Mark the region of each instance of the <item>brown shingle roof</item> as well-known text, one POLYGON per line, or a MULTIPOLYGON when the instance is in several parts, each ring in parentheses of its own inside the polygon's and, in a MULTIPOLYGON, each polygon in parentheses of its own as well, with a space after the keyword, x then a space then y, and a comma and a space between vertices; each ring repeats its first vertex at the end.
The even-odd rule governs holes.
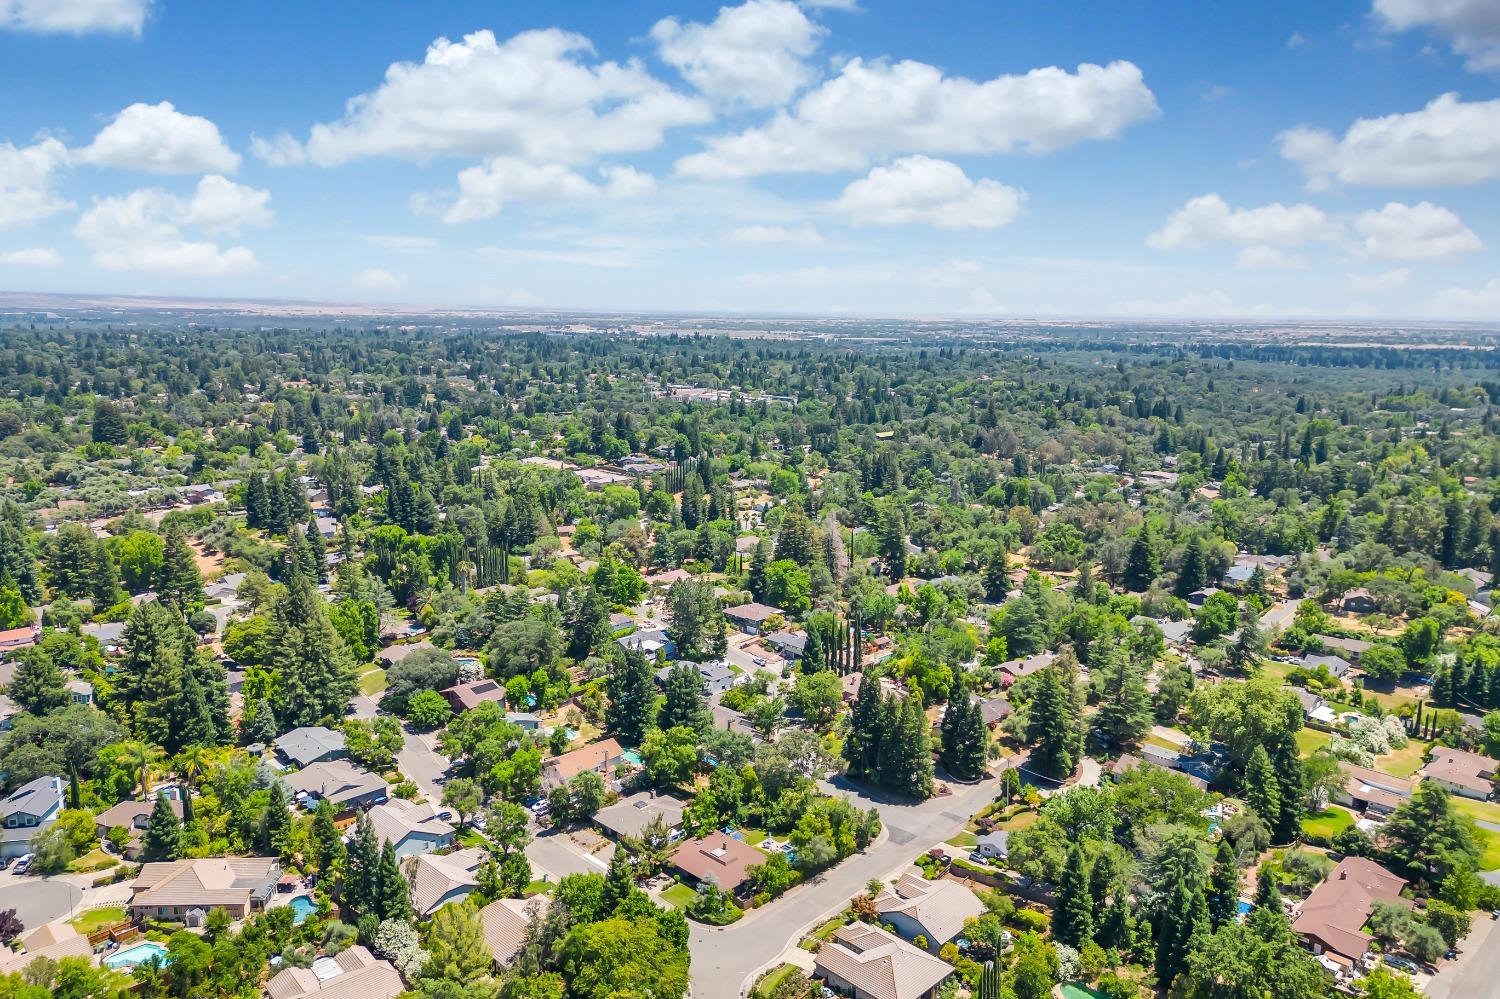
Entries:
POLYGON ((923 927, 928 940, 940 944, 950 941, 960 933, 967 919, 976 918, 985 912, 985 906, 970 889, 956 882, 947 880, 930 881, 908 872, 877 898, 874 904, 879 914, 902 913, 914 920, 923 927))
POLYGON ((675 851, 672 858, 673 865, 683 872, 700 881, 712 876, 720 888, 733 893, 744 881, 748 867, 763 863, 766 858, 760 851, 721 832, 716 832, 706 837, 685 841, 675 851))
POLYGON ((1494 760, 1478 754, 1450 747, 1434 746, 1428 761, 1418 773, 1424 777, 1431 777, 1452 784, 1486 794, 1493 790, 1493 776, 1499 764, 1494 760))
POLYGON ((610 738, 580 748, 543 761, 542 765, 544 781, 549 788, 569 782, 576 775, 586 770, 605 771, 617 764, 624 752, 617 740, 610 738))
POLYGON ((1322 884, 1318 885, 1301 905, 1291 927, 1298 933, 1315 939, 1327 949, 1357 962, 1369 949, 1371 938, 1360 932, 1377 902, 1407 904, 1399 895, 1406 882, 1372 861, 1357 857, 1346 857, 1322 884))
POLYGON ((815 967, 818 972, 834 975, 875 999, 917 999, 949 977, 954 969, 950 965, 881 929, 864 923, 855 923, 837 929, 831 940, 820 948, 815 959, 815 967))
POLYGON ((484 907, 479 913, 486 943, 497 966, 504 967, 510 965, 523 944, 528 927, 534 922, 544 916, 550 905, 550 899, 543 894, 527 899, 502 898, 484 907))

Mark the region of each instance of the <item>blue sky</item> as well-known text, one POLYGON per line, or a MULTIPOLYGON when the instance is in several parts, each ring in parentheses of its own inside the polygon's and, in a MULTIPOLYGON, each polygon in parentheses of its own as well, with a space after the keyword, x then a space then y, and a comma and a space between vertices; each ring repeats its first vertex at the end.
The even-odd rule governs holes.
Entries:
POLYGON ((0 290, 286 298, 423 305, 897 314, 1283 316, 1500 319, 1500 5, 1493 0, 1328 0, 1223 6, 1190 0, 754 1, 728 6, 688 2, 205 3, 188 0, 0 0, 0 290))

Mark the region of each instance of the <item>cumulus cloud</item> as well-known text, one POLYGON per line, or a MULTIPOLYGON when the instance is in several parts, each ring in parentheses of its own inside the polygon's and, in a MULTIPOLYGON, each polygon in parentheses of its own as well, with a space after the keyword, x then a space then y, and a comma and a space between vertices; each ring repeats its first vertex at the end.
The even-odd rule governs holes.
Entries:
POLYGON ((738 7, 722 7, 712 23, 682 22, 671 16, 658 21, 650 32, 663 61, 676 68, 693 87, 716 100, 753 107, 775 107, 786 103, 796 92, 813 80, 813 71, 805 61, 816 49, 826 30, 809 19, 799 6, 786 0, 749 0, 738 7))
POLYGON ((925 224, 947 229, 994 229, 1010 224, 1018 216, 1026 198, 1025 192, 988 179, 971 180, 957 164, 921 155, 899 158, 890 164, 873 168, 868 175, 849 184, 831 207, 858 224, 898 225, 925 224))
POLYGON ((917 275, 918 282, 925 287, 936 288, 950 288, 972 283, 983 270, 982 265, 976 261, 964 259, 952 259, 943 264, 924 268, 917 275))
POLYGON ((1325 130, 1301 127, 1284 132, 1278 137, 1282 157, 1301 166, 1312 189, 1326 189, 1335 180, 1346 184, 1391 186, 1454 185, 1472 184, 1500 176, 1500 99, 1483 102, 1463 102, 1455 92, 1439 96, 1419 111, 1354 121, 1341 139, 1325 130))
POLYGON ((1415 205, 1391 202, 1379 210, 1368 210, 1354 217, 1352 226, 1361 238, 1360 249, 1366 255, 1374 258, 1400 260, 1425 260, 1438 259, 1482 249, 1483 245, 1478 236, 1466 227, 1458 215, 1448 209, 1424 201, 1415 205))
POLYGON ((804 94, 791 109, 780 111, 766 124, 708 140, 707 149, 680 159, 676 170, 687 176, 731 178, 782 172, 825 172, 865 169, 874 159, 918 152, 936 154, 1046 153, 1087 140, 1115 138, 1129 125, 1158 114, 1157 105, 1137 66, 1120 60, 1105 66, 1082 64, 1073 74, 1057 67, 1038 68, 1023 75, 1004 75, 985 82, 946 76, 939 68, 912 60, 891 63, 852 58, 837 75, 804 94))
POLYGON ((463 170, 458 177, 459 192, 457 198, 444 214, 444 222, 455 223, 472 221, 496 216, 507 203, 525 202, 577 201, 607 197, 623 198, 644 196, 655 190, 654 178, 631 167, 608 164, 599 171, 604 183, 596 183, 567 167, 559 164, 534 164, 518 157, 493 157, 484 164, 463 170))
POLYGON ((585 62, 594 49, 586 37, 555 28, 521 33, 501 42, 488 29, 467 35, 458 43, 441 37, 430 46, 422 63, 402 62, 391 64, 380 87, 349 100, 342 120, 314 125, 304 144, 285 136, 256 140, 252 147, 259 156, 279 165, 304 160, 330 167, 362 157, 389 156, 420 161, 446 154, 516 157, 540 163, 576 164, 611 154, 647 150, 659 145, 667 129, 711 120, 707 101, 679 93, 650 75, 638 62, 585 62))
POLYGON ((790 227, 779 225, 756 224, 739 227, 727 234, 727 241, 733 244, 746 245, 815 246, 823 242, 821 234, 811 226, 790 227))
POLYGON ((248 225, 262 225, 271 220, 268 193, 244 187, 217 175, 202 178, 192 199, 184 199, 159 188, 140 189, 125 195, 99 198, 74 226, 74 233, 93 249, 93 263, 104 270, 153 272, 189 276, 208 276, 243 273, 255 270, 259 265, 251 249, 241 246, 222 248, 213 241, 191 238, 182 230, 188 226, 207 232, 232 233, 248 225))
POLYGON ((1294 246, 1310 242, 1336 240, 1342 233, 1341 227, 1329 219, 1321 209, 1309 204, 1285 205, 1278 203, 1247 209, 1231 209, 1221 196, 1212 193, 1193 198, 1169 217, 1161 229, 1147 237, 1147 244, 1155 249, 1168 250, 1200 248, 1219 243, 1237 243, 1262 246, 1294 246))
POLYGON ((353 286, 362 291, 384 293, 399 291, 406 285, 407 279, 405 275, 395 274, 382 268, 367 268, 356 273, 350 281, 353 286))
POLYGON ((0 0, 0 27, 39 33, 65 33, 80 34, 94 32, 129 33, 139 35, 153 0, 0 0))
POLYGON ((63 259, 56 250, 49 247, 37 247, 8 251, 0 251, 0 265, 53 268, 62 266, 63 259))
POLYGON ((1392 30, 1405 30, 1421 27, 1431 29, 1448 40, 1456 52, 1467 57, 1467 68, 1477 71, 1500 71, 1500 6, 1492 0, 1374 0, 1373 12, 1392 30))
POLYGON ((215 123, 206 118, 180 113, 171 102, 164 101, 154 105, 135 103, 122 110, 113 121, 99 132, 89 146, 77 151, 79 160, 93 165, 138 170, 163 174, 206 173, 233 173, 242 159, 226 145, 215 123))
POLYGON ((22 225, 42 219, 72 207, 72 203, 57 194, 54 187, 56 176, 69 162, 68 150, 60 141, 46 137, 30 146, 19 148, 9 143, 0 143, 0 228, 22 225))
POLYGON ((1411 275, 1410 269, 1405 267, 1397 267, 1376 274, 1364 275, 1353 274, 1349 276, 1349 287, 1354 291, 1363 293, 1389 291, 1404 287, 1411 275))
POLYGON ((1276 247, 1262 244, 1244 247, 1236 256, 1236 266, 1242 269, 1277 270, 1293 270, 1308 267, 1308 261, 1304 258, 1276 247))
POLYGON ((1500 276, 1477 288, 1450 287, 1439 291, 1433 298, 1431 308, 1439 314, 1469 316, 1492 319, 1500 315, 1500 276))

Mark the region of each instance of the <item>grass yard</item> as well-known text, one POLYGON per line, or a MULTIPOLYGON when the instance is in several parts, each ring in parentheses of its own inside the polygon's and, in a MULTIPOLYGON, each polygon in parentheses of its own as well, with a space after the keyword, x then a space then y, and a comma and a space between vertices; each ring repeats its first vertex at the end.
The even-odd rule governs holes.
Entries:
POLYGON ((782 965, 770 972, 751 990, 755 996, 767 997, 773 995, 777 987, 790 975, 798 973, 799 969, 794 965, 788 963, 782 965))
POLYGON ((385 690, 387 686, 387 681, 384 669, 377 667, 361 675, 359 681, 359 690, 368 697, 374 697, 385 690))
POLYGON ((1310 837, 1320 837, 1330 840, 1342 830, 1355 824, 1355 816, 1347 810, 1336 806, 1330 806, 1318 815, 1302 819, 1303 832, 1310 837))
POLYGON ((88 853, 73 860, 68 866, 68 871, 76 873, 91 873, 107 869, 119 865, 119 859, 105 852, 101 849, 96 848, 88 853))
POLYGON ((1145 736, 1144 743, 1171 751, 1180 752, 1183 750, 1183 745, 1172 741, 1154 733, 1145 736))
POLYGON ((661 892, 661 899, 676 908, 682 909, 691 903, 696 896, 696 891, 683 884, 677 883, 661 892))
POLYGON ((1375 769, 1400 777, 1410 777, 1422 766, 1430 744, 1418 741, 1410 741, 1406 747, 1376 758, 1375 769))
POLYGON ((120 907, 108 907, 85 912, 75 918, 68 921, 80 934, 85 936, 98 930, 123 922, 128 918, 125 910, 120 907))
POLYGON ((1451 795, 1450 800, 1456 810, 1475 819, 1494 824, 1500 826, 1500 803, 1489 801, 1483 802, 1457 795, 1451 795))
POLYGON ((547 881, 532 881, 526 887, 523 893, 527 898, 541 894, 548 894, 556 887, 555 883, 547 881))
POLYGON ((965 831, 954 835, 947 840, 948 844, 962 848, 971 849, 978 845, 978 838, 974 833, 965 831))
POLYGON ((1331 734, 1326 732, 1304 727, 1296 732, 1295 737, 1301 757, 1312 757, 1318 750, 1327 747, 1331 741, 1331 734))
POLYGON ((848 921, 841 915, 827 921, 803 939, 799 945, 802 949, 811 952, 816 951, 819 943, 827 941, 839 927, 843 926, 848 921))
POLYGON ((997 823, 996 828, 1002 830, 1013 832, 1027 828, 1037 820, 1039 814, 1035 811, 1028 810, 1019 812, 1002 822, 997 823))
POLYGON ((1482 828, 1476 828, 1476 835, 1483 852, 1478 867, 1483 871, 1500 870, 1500 833, 1482 828))

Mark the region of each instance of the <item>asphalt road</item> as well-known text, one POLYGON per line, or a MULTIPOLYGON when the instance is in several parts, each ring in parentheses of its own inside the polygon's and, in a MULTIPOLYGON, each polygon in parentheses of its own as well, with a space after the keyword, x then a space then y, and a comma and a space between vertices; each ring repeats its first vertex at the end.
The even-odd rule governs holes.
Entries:
POLYGON ((1427 999, 1468 999, 1472 997, 1493 996, 1500 992, 1500 945, 1500 923, 1483 913, 1474 913, 1471 934, 1459 944, 1463 951, 1455 961, 1446 962, 1424 990, 1427 999))
POLYGON ((808 927, 843 909, 851 898, 863 892, 870 879, 886 877, 910 864, 913 859, 963 829, 970 815, 994 796, 1000 784, 998 775, 973 786, 952 785, 954 794, 913 805, 876 800, 852 787, 840 786, 834 789, 847 794, 860 808, 877 807, 885 830, 881 839, 865 852, 856 854, 762 909, 753 910, 738 922, 722 929, 690 922, 692 999, 737 999, 748 991, 754 977, 781 954, 808 927))
POLYGON ((43 878, 36 876, 16 876, 8 870, 0 873, 0 909, 14 909, 27 930, 35 929, 47 922, 67 915, 81 901, 83 893, 79 887, 59 878, 43 878))

